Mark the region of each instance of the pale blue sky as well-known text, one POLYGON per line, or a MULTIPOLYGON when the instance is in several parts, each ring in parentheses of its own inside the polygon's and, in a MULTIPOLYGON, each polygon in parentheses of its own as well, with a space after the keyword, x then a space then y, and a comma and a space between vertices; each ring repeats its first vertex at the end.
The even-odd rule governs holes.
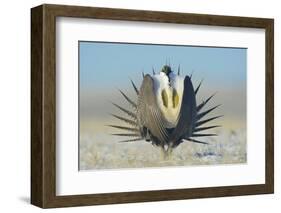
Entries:
POLYGON ((141 72, 147 73, 151 73, 153 67, 157 72, 168 60, 172 68, 177 69, 178 65, 181 65, 182 74, 190 74, 193 70, 195 79, 203 79, 207 82, 209 86, 215 86, 219 85, 221 87, 226 86, 233 89, 238 87, 246 88, 246 60, 247 49, 241 48, 227 48, 183 46, 158 45, 115 43, 93 42, 89 42, 79 41, 80 66, 80 89, 85 90, 99 88, 99 89, 124 86, 129 84, 127 79, 131 78, 138 83, 142 80, 141 76, 141 72))

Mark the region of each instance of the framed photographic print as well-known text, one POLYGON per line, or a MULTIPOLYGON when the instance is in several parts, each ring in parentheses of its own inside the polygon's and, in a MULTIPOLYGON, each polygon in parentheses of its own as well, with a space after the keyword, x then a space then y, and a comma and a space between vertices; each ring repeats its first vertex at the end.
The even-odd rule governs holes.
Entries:
POLYGON ((31 203, 42 208, 184 199, 273 193, 274 189, 274 41, 274 19, 225 16, 102 8, 56 5, 42 5, 31 9, 31 191, 31 203))

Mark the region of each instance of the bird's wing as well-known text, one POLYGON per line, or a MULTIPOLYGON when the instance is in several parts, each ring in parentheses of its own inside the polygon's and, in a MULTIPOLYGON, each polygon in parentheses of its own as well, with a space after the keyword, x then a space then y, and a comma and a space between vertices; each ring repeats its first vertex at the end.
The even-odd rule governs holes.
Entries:
POLYGON ((163 143, 168 141, 169 137, 168 138, 168 133, 164 125, 164 119, 156 101, 156 97, 154 93, 154 87, 153 80, 151 76, 147 74, 148 75, 145 75, 139 92, 138 103, 138 118, 140 121, 141 125, 145 127, 149 130, 151 134, 163 143))
POLYGON ((194 89, 191 82, 190 77, 186 76, 184 80, 184 87, 182 101, 177 125, 174 130, 171 137, 171 140, 175 142, 182 138, 185 135, 191 135, 196 121, 196 117, 197 113, 196 108, 196 101, 195 96, 194 89))

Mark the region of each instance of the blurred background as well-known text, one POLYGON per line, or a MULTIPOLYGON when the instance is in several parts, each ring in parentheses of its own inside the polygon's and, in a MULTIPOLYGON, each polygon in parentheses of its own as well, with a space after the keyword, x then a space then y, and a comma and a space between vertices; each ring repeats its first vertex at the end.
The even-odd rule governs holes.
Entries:
POLYGON ((246 163, 247 156, 246 147, 246 111, 247 49, 243 48, 186 46, 112 43, 79 41, 79 85, 80 91, 79 95, 80 137, 79 146, 80 150, 79 161, 79 170, 94 169, 141 168, 146 167, 223 164, 232 163, 246 163), (152 68, 158 73, 167 62, 176 73, 180 65, 181 75, 189 75, 193 72, 192 79, 194 88, 203 80, 202 85, 197 96, 197 104, 216 92, 216 96, 207 104, 206 109, 219 104, 223 105, 210 114, 209 117, 216 115, 225 115, 221 118, 212 122, 211 125, 222 125, 222 127, 212 131, 220 136, 203 139, 211 145, 203 145, 186 142, 177 147, 169 159, 163 159, 160 149, 144 141, 129 143, 117 143, 124 138, 109 135, 119 131, 106 126, 108 124, 121 124, 118 120, 113 118, 109 113, 122 114, 110 102, 114 102, 126 108, 130 107, 118 91, 119 88, 136 101, 136 96, 129 79, 132 79, 139 88, 142 80, 142 72, 152 74, 152 68))

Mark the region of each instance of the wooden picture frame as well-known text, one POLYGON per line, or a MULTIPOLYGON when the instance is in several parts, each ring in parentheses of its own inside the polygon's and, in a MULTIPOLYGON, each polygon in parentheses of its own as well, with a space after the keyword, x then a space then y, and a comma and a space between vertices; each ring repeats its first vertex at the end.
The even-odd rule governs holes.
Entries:
POLYGON ((31 9, 31 204, 44 208, 107 204, 140 202, 214 197, 261 194, 274 193, 274 23, 273 19, 241 17, 209 15, 164 12, 133 10, 73 6, 53 5, 45 4, 31 9), (118 193, 88 194, 61 196, 56 196, 56 78, 56 17, 86 18, 135 21, 186 24, 235 27, 258 28, 265 29, 266 41, 265 57, 266 65, 266 134, 265 184, 252 185, 230 186, 200 188, 126 192, 118 193))

